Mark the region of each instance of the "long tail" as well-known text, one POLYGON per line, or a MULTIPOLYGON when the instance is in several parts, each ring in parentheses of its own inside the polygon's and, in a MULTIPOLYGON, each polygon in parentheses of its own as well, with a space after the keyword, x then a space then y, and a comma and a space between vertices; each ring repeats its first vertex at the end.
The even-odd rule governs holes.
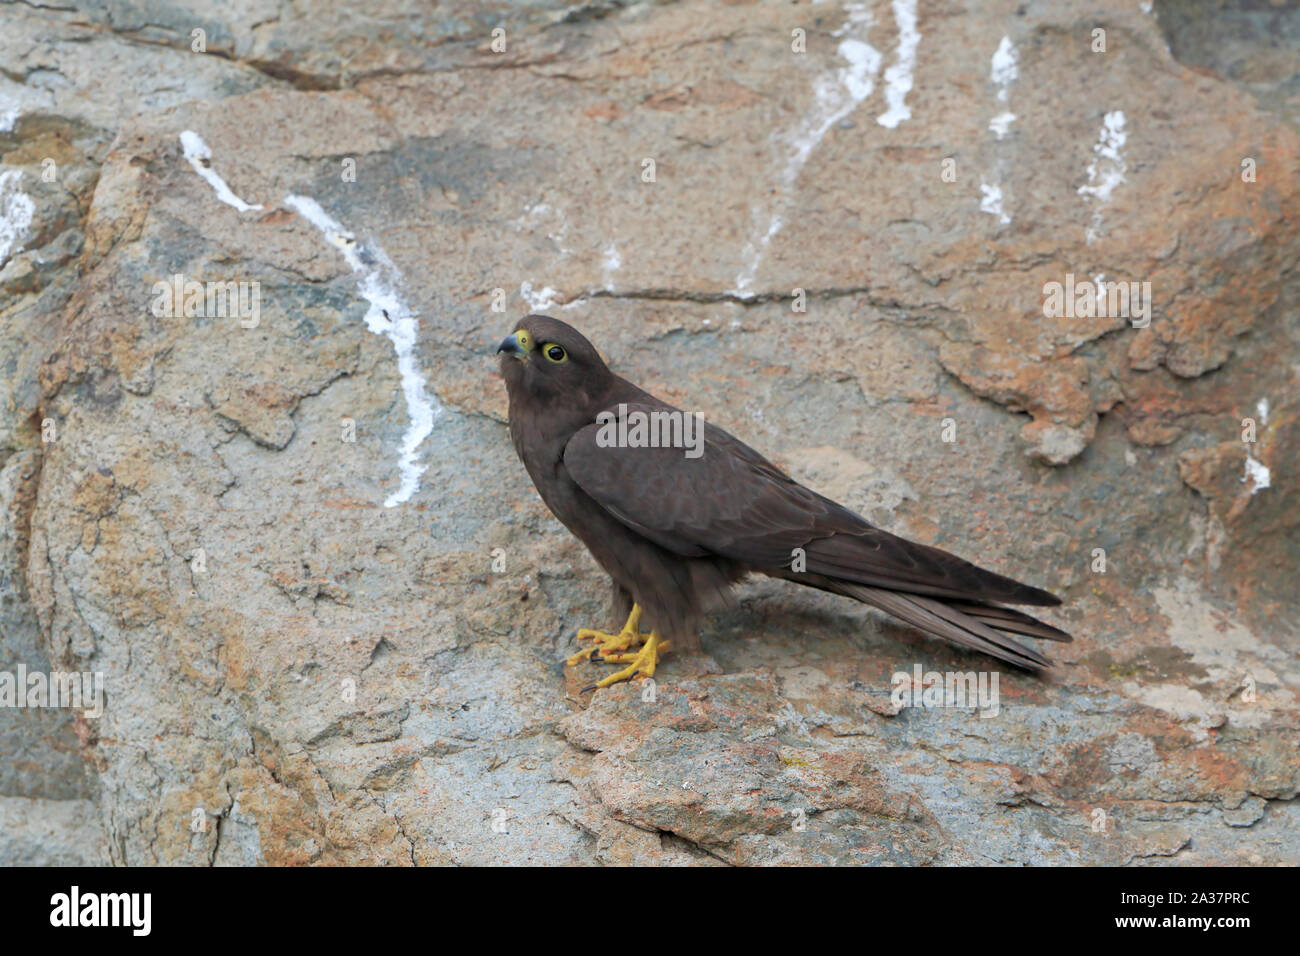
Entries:
POLYGON ((1065 642, 1073 640, 1068 633, 1011 608, 883 589, 816 575, 789 574, 781 576, 793 581, 851 598, 880 609, 926 632, 967 648, 985 653, 1020 668, 1036 672, 1053 665, 1050 659, 1013 639, 1012 634, 1065 642))

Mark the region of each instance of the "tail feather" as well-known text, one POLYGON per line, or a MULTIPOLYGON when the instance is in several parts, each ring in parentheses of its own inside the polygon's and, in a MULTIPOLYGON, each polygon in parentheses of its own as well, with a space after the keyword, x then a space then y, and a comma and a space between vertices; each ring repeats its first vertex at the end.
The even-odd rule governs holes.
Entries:
POLYGON ((1013 639, 1012 633, 1061 641, 1071 641, 1069 634, 1017 611, 997 606, 948 601, 921 595, 872 587, 816 575, 790 574, 787 579, 857 600, 882 610, 926 632, 968 649, 984 653, 1022 669, 1040 671, 1053 665, 1051 659, 1013 639))
POLYGON ((997 606, 950 601, 949 606, 981 621, 998 630, 1033 637, 1063 642, 1072 642, 1072 637, 1069 633, 1014 609, 997 606))
POLYGON ((1050 659, 976 619, 933 598, 873 588, 854 588, 859 594, 853 595, 929 632, 991 655, 1012 664, 1031 670, 1037 670, 1051 666, 1050 659))

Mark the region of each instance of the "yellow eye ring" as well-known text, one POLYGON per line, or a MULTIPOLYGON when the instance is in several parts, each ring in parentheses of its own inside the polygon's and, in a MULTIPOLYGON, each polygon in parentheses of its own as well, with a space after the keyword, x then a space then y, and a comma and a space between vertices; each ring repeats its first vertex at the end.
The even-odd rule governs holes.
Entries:
POLYGON ((542 349, 543 353, 549 361, 555 364, 560 364, 567 361, 568 357, 566 352, 561 346, 554 344, 543 344, 542 349))

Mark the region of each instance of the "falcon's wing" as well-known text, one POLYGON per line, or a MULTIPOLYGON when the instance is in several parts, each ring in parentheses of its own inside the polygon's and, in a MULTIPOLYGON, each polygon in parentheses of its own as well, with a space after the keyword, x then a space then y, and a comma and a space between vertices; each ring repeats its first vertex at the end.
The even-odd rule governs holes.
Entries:
MULTIPOLYGON (((600 423, 580 429, 567 443, 563 464, 581 488, 617 519, 668 550, 684 556, 719 555, 762 571, 800 579, 789 572, 795 548, 804 549, 807 575, 885 590, 987 603, 1059 605, 1054 595, 980 568, 942 550, 904 539, 874 527, 855 513, 795 482, 761 455, 725 431, 705 423, 701 456, 689 459, 683 447, 602 447, 600 423)), ((622 414, 672 411, 685 415, 667 405, 629 404, 622 407, 622 414)))

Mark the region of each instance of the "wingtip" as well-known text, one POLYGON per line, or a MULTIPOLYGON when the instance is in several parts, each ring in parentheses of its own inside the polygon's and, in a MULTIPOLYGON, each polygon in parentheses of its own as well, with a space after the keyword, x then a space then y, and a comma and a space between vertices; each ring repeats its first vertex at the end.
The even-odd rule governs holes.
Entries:
POLYGON ((1063 605, 1063 599, 1052 593, 1042 589, 1028 585, 1022 585, 1023 591, 1017 596, 1018 600, 1001 602, 1043 607, 1054 607, 1063 605))

